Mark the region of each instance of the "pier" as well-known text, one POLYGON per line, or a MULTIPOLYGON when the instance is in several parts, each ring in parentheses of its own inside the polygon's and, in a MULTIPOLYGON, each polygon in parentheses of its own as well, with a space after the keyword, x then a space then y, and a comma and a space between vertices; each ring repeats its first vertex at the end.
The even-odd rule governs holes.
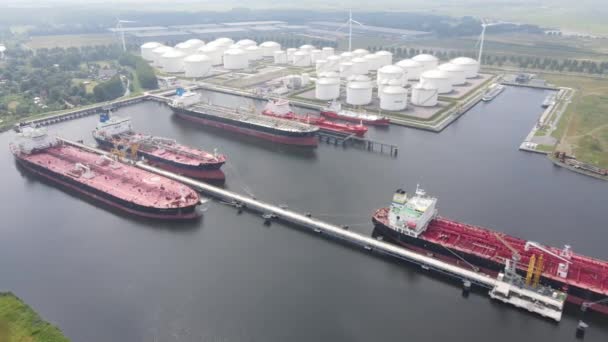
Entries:
MULTIPOLYGON (((269 223, 273 220, 278 220, 292 224, 316 234, 330 238, 351 246, 360 248, 364 251, 392 257, 420 266, 424 270, 431 270, 459 280, 463 283, 463 288, 468 290, 472 284, 485 288, 490 289, 489 295, 495 299, 557 321, 561 320, 564 302, 549 296, 545 296, 526 288, 516 286, 500 277, 495 278, 486 274, 462 268, 431 257, 348 230, 344 227, 329 223, 313 217, 308 213, 302 214, 288 209, 284 206, 278 206, 250 197, 246 196, 151 166, 141 161, 134 162, 123 158, 123 162, 130 163, 144 170, 175 180, 198 190, 203 194, 233 205, 240 210, 246 209, 262 214, 265 223, 269 223)), ((65 143, 100 154, 108 155, 108 153, 93 147, 65 139, 60 139, 65 143)))
POLYGON ((318 133, 318 138, 320 142, 324 142, 328 144, 339 145, 346 147, 350 146, 355 147, 369 151, 383 154, 387 154, 392 157, 397 157, 398 153, 398 146, 393 144, 386 143, 363 137, 359 137, 354 134, 339 133, 320 130, 318 133))

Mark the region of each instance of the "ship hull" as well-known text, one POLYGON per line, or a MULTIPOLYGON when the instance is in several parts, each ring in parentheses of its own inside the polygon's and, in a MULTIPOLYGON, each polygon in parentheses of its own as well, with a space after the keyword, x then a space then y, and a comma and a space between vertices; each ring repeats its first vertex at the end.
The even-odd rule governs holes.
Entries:
POLYGON ((212 115, 206 115, 202 113, 192 111, 182 108, 172 107, 176 115, 180 118, 203 125, 209 126, 239 134, 250 136, 280 144, 314 148, 318 146, 318 139, 316 134, 308 133, 296 134, 298 133, 287 133, 276 131, 256 129, 251 127, 247 127, 243 124, 227 120, 221 121, 212 115))
MULTIPOLYGON (((167 160, 141 150, 140 149, 137 153, 139 157, 144 157, 149 164, 167 171, 182 175, 187 177, 216 182, 225 182, 225 174, 219 169, 223 166, 224 162, 211 163, 207 163, 196 165, 188 165, 167 160)), ((116 147, 120 149, 124 148, 124 146, 115 146, 115 144, 109 141, 95 137, 98 146, 105 150, 110 150, 116 147)))
POLYGON ((117 211, 136 216, 150 219, 173 220, 191 220, 199 217, 200 213, 196 210, 196 206, 177 208, 164 209, 148 207, 143 206, 117 198, 102 191, 75 181, 69 176, 57 173, 21 158, 15 155, 16 160, 21 167, 29 173, 42 178, 58 186, 63 189, 111 209, 117 211))
MULTIPOLYGON (((454 251, 434 242, 424 240, 422 237, 416 238, 400 233, 389 227, 375 217, 372 219, 375 228, 373 232, 401 246, 419 253, 428 255, 448 263, 464 268, 471 269, 471 264, 478 268, 480 272, 493 276, 497 276, 499 272, 504 272, 505 265, 500 263, 471 254, 458 252, 459 257, 454 256, 454 251)), ((568 303, 579 306, 585 302, 592 302, 606 298, 598 293, 574 286, 569 286, 562 282, 547 278, 543 276, 541 282, 553 288, 561 290, 568 293, 567 300, 568 303)), ((603 314, 608 315, 608 305, 598 304, 590 307, 590 309, 603 314)))
POLYGON ((375 120, 369 120, 361 119, 353 117, 344 116, 332 111, 320 111, 320 114, 324 116, 329 118, 352 122, 361 123, 368 125, 383 126, 388 126, 390 123, 390 119, 386 118, 375 120))
MULTIPOLYGON (((344 134, 353 134, 360 137, 364 137, 368 129, 364 126, 360 126, 346 125, 328 121, 322 118, 311 118, 309 124, 317 126, 322 131, 331 133, 344 134)), ((292 113, 285 115, 275 114, 266 110, 261 113, 264 115, 281 119, 307 123, 307 118, 303 117, 299 117, 292 113)))

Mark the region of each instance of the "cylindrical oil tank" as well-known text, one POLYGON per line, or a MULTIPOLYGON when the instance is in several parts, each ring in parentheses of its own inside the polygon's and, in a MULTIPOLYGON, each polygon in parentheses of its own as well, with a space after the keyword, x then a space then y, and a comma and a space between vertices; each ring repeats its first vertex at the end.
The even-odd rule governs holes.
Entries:
POLYGON ((257 43, 254 41, 250 39, 243 39, 238 41, 234 44, 236 45, 242 49, 245 49, 250 46, 257 46, 257 43))
POLYGON ((426 87, 421 84, 422 83, 418 83, 412 87, 411 102, 414 105, 426 107, 429 107, 437 105, 439 92, 436 88, 426 87))
POLYGON ((322 50, 318 49, 315 49, 310 52, 311 59, 311 63, 316 63, 317 60, 321 60, 324 59, 323 53, 322 50))
POLYGON ((479 70, 480 65, 479 65, 478 61, 468 57, 457 57, 459 58, 451 59, 450 63, 461 66, 464 68, 465 72, 465 77, 468 78, 474 78, 478 76, 479 70))
POLYGON ((182 52, 174 49, 165 53, 161 57, 161 66, 164 72, 171 73, 178 73, 184 71, 184 58, 187 56, 182 52))
POLYGON ((316 73, 319 74, 327 71, 327 66, 326 68, 327 62, 325 59, 315 60, 316 73))
POLYGON ((177 50, 182 52, 187 55, 196 52, 197 49, 198 48, 193 46, 189 43, 185 42, 181 42, 181 43, 176 44, 174 48, 177 50))
POLYGON ((340 75, 338 72, 332 71, 327 71, 319 74, 318 75, 319 78, 333 79, 339 81, 340 79, 340 75))
POLYGON ((356 57, 363 57, 371 53, 367 50, 363 49, 357 49, 353 51, 352 52, 353 56, 356 57))
POLYGON ((333 47, 324 47, 320 50, 322 50, 324 58, 325 59, 330 56, 334 55, 335 50, 334 49, 333 47))
POLYGON ((387 65, 391 65, 392 63, 393 56, 391 52, 387 51, 379 51, 375 53, 376 55, 380 56, 379 67, 382 67, 387 65))
POLYGON ((159 47, 163 46, 163 45, 157 42, 148 42, 140 46, 141 56, 144 60, 149 61, 153 61, 154 59, 153 50, 159 47))
POLYGON ((244 50, 240 49, 229 49, 224 52, 223 63, 225 69, 232 70, 243 69, 248 67, 248 59, 247 54, 244 50))
POLYGON ((327 63, 326 65, 327 71, 339 71, 340 56, 333 55, 326 58, 327 63))
POLYGON ((351 62, 341 62, 339 68, 339 73, 341 78, 347 78, 352 75, 353 75, 353 63, 351 62))
POLYGON ((296 51, 293 56, 293 65, 299 67, 307 67, 311 65, 311 57, 309 52, 307 51, 296 51))
POLYGON ((351 60, 352 65, 353 63, 353 68, 352 73, 355 75, 364 75, 368 73, 369 71, 369 62, 364 58, 358 57, 356 57, 351 60))
POLYGON ((289 63, 293 63, 293 57, 295 53, 295 52, 299 51, 295 48, 288 48, 284 51, 286 51, 287 57, 289 63))
POLYGON ((397 80, 400 86, 404 86, 406 84, 407 80, 406 74, 404 70, 398 66, 394 65, 386 65, 377 70, 377 84, 380 85, 380 82, 384 80, 397 80))
POLYGON ((245 48, 245 51, 247 54, 248 59, 253 61, 262 59, 263 58, 262 54, 262 50, 257 46, 256 45, 252 45, 245 48))
POLYGON ((161 57, 166 53, 173 50, 173 48, 171 47, 166 46, 162 45, 152 50, 152 64, 157 67, 161 67, 161 57))
POLYGON ((302 51, 308 52, 309 53, 316 48, 312 45, 306 44, 301 46, 300 46, 299 50, 302 51))
POLYGON ((420 76, 423 71, 424 68, 422 63, 415 61, 411 59, 404 59, 395 64, 400 67, 406 72, 408 81, 409 80, 419 80, 420 76))
POLYGON ((195 51, 201 47, 205 45, 205 42, 199 39, 194 38, 186 41, 184 42, 186 43, 190 45, 191 45, 194 50, 195 51))
POLYGON ((438 69, 450 75, 452 85, 462 85, 466 84, 465 69, 460 65, 449 63, 446 63, 439 65, 438 69))
POLYGON ((369 54, 364 57, 368 62, 368 66, 370 71, 374 71, 378 69, 380 66, 381 57, 379 55, 373 54, 369 54))
POLYGON ((359 76, 355 77, 352 77, 352 80, 348 82, 346 91, 347 95, 346 102, 352 105, 363 105, 371 103, 372 99, 372 83, 368 80, 370 79, 363 76, 359 76))
POLYGON ((212 66, 213 65, 222 65, 223 61, 223 51, 221 50, 216 46, 210 43, 202 47, 197 50, 197 53, 205 55, 210 58, 212 66))
POLYGON ((280 50, 278 51, 274 51, 273 55, 274 59, 274 64, 288 64, 288 60, 286 51, 280 50))
POLYGON ((380 107, 382 110, 395 111, 399 111, 405 109, 407 106, 407 89, 399 86, 390 85, 383 88, 380 92, 379 99, 380 97, 380 107))
POLYGON ((424 87, 437 89, 440 94, 444 94, 448 93, 452 91, 452 81, 450 75, 443 71, 436 69, 430 70, 423 73, 420 78, 420 82, 424 87))
POLYGON ((411 59, 422 64, 423 66, 423 72, 426 71, 435 69, 438 65, 438 60, 435 56, 428 54, 420 54, 416 56, 411 59))
POLYGON ((321 100, 332 100, 338 98, 340 95, 340 81, 333 78, 320 78, 316 80, 315 91, 315 95, 316 99, 321 100))
POLYGON ((281 50, 281 46, 279 43, 272 41, 265 41, 259 45, 262 50, 262 53, 263 57, 274 57, 274 52, 277 51, 281 50))
POLYGON ((351 52, 344 52, 340 54, 340 61, 343 62, 349 62, 354 58, 354 54, 351 52))
POLYGON ((228 49, 228 47, 234 44, 234 40, 231 39, 226 37, 222 37, 222 38, 215 39, 214 41, 210 42, 210 44, 214 45, 220 48, 220 50, 224 51, 228 49))
POLYGON ((209 72, 211 68, 212 64, 211 60, 208 56, 199 54, 194 54, 196 55, 191 55, 184 58, 184 67, 185 77, 201 77, 206 76, 209 72))

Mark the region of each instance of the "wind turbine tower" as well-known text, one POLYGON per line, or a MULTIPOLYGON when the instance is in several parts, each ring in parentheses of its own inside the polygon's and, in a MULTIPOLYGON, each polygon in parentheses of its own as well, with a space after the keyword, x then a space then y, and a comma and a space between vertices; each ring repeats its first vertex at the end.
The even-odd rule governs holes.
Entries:
POLYGON ((126 52, 126 47, 125 34, 123 24, 128 23, 133 23, 136 21, 123 20, 117 19, 116 31, 121 35, 121 40, 123 51, 124 52, 126 52))

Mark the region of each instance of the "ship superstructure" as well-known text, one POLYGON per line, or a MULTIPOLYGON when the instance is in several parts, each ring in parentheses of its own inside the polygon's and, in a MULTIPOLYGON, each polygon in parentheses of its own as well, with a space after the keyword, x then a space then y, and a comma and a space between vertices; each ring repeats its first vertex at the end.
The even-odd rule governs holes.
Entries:
POLYGON ((226 161, 225 156, 214 151, 213 153, 183 145, 172 139, 148 135, 133 131, 131 119, 127 117, 119 117, 104 113, 100 117, 100 121, 93 132, 93 136, 101 148, 110 150, 114 149, 144 159, 150 164, 169 171, 198 179, 214 181, 223 181, 226 177, 220 169, 226 161))
POLYGON ((157 219, 191 219, 200 216, 195 207, 200 204, 200 198, 196 192, 184 185, 169 179, 121 162, 107 155, 101 155, 64 143, 55 137, 48 135, 44 129, 24 127, 15 142, 9 146, 18 163, 26 170, 70 191, 78 194, 92 201, 120 211, 139 216, 157 219))
POLYGON ((545 246, 539 243, 525 240, 485 228, 462 223, 437 216, 436 206, 437 200, 419 189, 412 197, 400 189, 395 192, 390 207, 378 209, 373 217, 376 232, 407 248, 423 253, 432 254, 437 258, 467 268, 493 275, 503 272, 507 275, 518 274, 525 277, 523 282, 532 288, 540 288, 546 286, 564 291, 568 294, 567 302, 585 306, 608 315, 608 306, 604 301, 608 295, 608 262, 574 253, 569 245, 559 248, 545 246))

